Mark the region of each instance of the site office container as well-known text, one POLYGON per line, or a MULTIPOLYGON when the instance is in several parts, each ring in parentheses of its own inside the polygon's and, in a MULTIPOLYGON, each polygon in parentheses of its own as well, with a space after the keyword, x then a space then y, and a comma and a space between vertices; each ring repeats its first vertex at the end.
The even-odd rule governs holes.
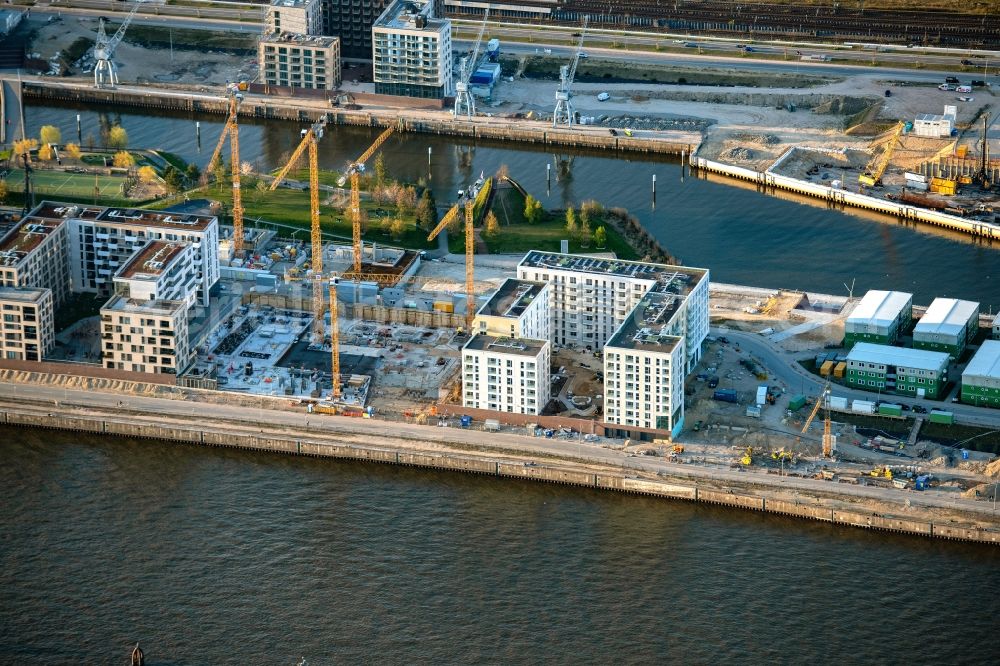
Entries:
POLYGON ((732 389, 720 389, 713 392, 713 399, 726 402, 737 403, 738 399, 736 390, 732 389))
POLYGON ((837 363, 834 369, 834 378, 843 378, 847 367, 847 362, 842 361, 837 363))
POLYGON ((826 360, 823 364, 820 369, 821 376, 829 376, 833 370, 834 366, 834 361, 830 360, 826 360))
POLYGON ((885 403, 878 406, 878 413, 882 415, 895 416, 902 416, 902 406, 897 404, 891 404, 885 403))
POLYGON ((949 425, 954 424, 954 414, 951 412, 932 410, 929 415, 929 421, 933 423, 945 424, 949 425))

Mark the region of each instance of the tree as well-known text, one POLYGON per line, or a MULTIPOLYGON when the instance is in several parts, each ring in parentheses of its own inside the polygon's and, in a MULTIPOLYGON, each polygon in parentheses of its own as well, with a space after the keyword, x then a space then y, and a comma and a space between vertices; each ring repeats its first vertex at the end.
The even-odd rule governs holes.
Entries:
POLYGON ((25 153, 29 153, 37 149, 39 144, 37 140, 32 138, 28 138, 14 141, 12 147, 13 154, 20 156, 25 153))
POLYGON ((108 134, 108 147, 121 150, 127 147, 128 143, 128 136, 126 130, 119 125, 111 127, 108 134))
POLYGON ((436 207, 429 189, 425 189, 417 205, 416 214, 417 222, 420 227, 429 231, 435 226, 437 219, 436 207))
POLYGON ((583 247, 589 247, 591 241, 592 233, 591 226, 588 218, 580 224, 580 242, 583 247))
POLYGON ((148 184, 156 181, 157 177, 155 169, 152 166, 146 165, 138 168, 138 176, 141 182, 148 184))
POLYGON ((4 178, 3 180, 0 180, 0 204, 5 204, 9 193, 7 182, 4 178))
POLYGON ((122 150, 115 153, 113 160, 113 166, 119 168, 129 168, 135 166, 135 159, 129 152, 122 150))
POLYGON ((487 215, 485 221, 485 234, 488 238, 493 239, 498 238, 500 231, 498 219, 494 213, 491 210, 487 215))
POLYGON ((50 125, 43 125, 40 130, 40 140, 41 144, 61 144, 61 132, 58 127, 50 125))
POLYGON ((529 224, 534 224, 540 221, 542 217, 543 211, 541 203, 531 195, 527 195, 525 202, 524 216, 529 224))
POLYGON ((390 224, 390 232, 393 239, 397 241, 402 238, 406 230, 406 225, 403 219, 399 217, 395 217, 390 224))
POLYGON ((171 165, 168 165, 163 174, 164 181, 169 192, 173 193, 177 193, 183 190, 183 176, 180 171, 171 165))
POLYGON ((54 157, 54 151, 48 143, 44 143, 38 150, 38 159, 45 161, 51 161, 54 157))
POLYGON ((187 167, 185 171, 185 175, 189 182, 194 183, 199 181, 201 174, 199 167, 195 164, 192 163, 187 165, 187 167))
POLYGON ((397 209, 397 214, 402 217, 408 216, 414 209, 417 203, 416 190, 412 187, 399 188, 396 194, 395 201, 397 209))
POLYGON ((210 168, 213 178, 221 190, 226 180, 228 172, 226 168, 225 161, 220 156, 215 163, 210 168))
POLYGON ((64 146, 63 152, 70 158, 79 160, 82 156, 82 152, 79 145, 74 143, 69 143, 64 146))
POLYGON ((565 217, 565 229, 570 238, 572 238, 577 234, 578 230, 576 215, 573 207, 569 207, 566 212, 565 217))
POLYGON ((605 249, 607 242, 607 233, 604 226, 599 226, 594 232, 593 237, 594 243, 598 249, 605 249))
POLYGON ((383 154, 379 153, 376 157, 374 164, 375 189, 377 190, 386 186, 387 182, 387 173, 385 164, 383 154))

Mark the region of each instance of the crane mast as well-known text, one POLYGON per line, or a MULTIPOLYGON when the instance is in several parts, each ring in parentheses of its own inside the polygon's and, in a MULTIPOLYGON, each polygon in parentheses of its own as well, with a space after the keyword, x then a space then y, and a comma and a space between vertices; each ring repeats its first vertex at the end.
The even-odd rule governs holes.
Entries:
POLYGON ((112 37, 108 38, 105 29, 104 19, 100 18, 98 33, 94 48, 94 56, 96 61, 94 71, 94 80, 96 88, 114 88, 118 83, 117 66, 113 60, 115 50, 123 38, 126 31, 143 0, 138 0, 135 4, 123 22, 112 37))
POLYGON ((362 257, 360 187, 360 173, 365 170, 365 164, 393 133, 397 126, 390 126, 382 132, 361 156, 348 167, 351 188, 350 203, 350 212, 352 223, 353 262, 352 273, 356 275, 361 273, 362 257))

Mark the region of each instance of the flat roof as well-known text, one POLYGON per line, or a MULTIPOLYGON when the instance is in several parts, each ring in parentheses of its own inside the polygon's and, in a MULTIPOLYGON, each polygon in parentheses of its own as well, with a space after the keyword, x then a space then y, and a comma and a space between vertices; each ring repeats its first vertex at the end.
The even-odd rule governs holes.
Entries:
POLYGON ((946 352, 940 352, 858 342, 847 355, 847 361, 874 363, 909 368, 939 371, 948 366, 949 356, 946 352))
POLYGON ((544 282, 529 281, 507 278, 483 306, 478 310, 477 315, 503 317, 518 319, 548 284, 544 282))
POLYGON ((709 273, 706 269, 614 259, 610 259, 552 252, 529 251, 519 263, 519 267, 553 269, 577 272, 600 276, 616 276, 649 281, 657 283, 650 287, 652 291, 687 294, 709 273))
POLYGON ((95 219, 105 210, 104 207, 94 206, 89 206, 80 204, 44 201, 39 204, 28 214, 31 216, 45 218, 51 220, 59 220, 71 218, 76 219, 95 219))
POLYGON ((963 381, 967 378, 980 377, 994 379, 1000 379, 1000 341, 996 340, 987 340, 982 344, 980 348, 969 362, 962 374, 963 381))
POLYGON ((874 322, 886 325, 891 324, 898 316, 902 310, 908 306, 912 306, 912 294, 893 291, 869 290, 847 318, 848 323, 874 322))
POLYGON ((28 215, 0 239, 0 267, 7 266, 16 266, 36 248, 61 225, 62 219, 51 220, 28 215))
POLYGON ((544 340, 521 338, 514 338, 482 334, 477 334, 466 343, 462 350, 479 351, 488 351, 503 354, 510 354, 522 356, 536 357, 548 342, 544 340))
POLYGON ((606 347, 629 349, 638 349, 668 353, 672 351, 683 337, 668 332, 671 322, 683 302, 683 298, 675 294, 652 292, 647 292, 607 343, 606 347))
POLYGON ((42 299, 44 295, 52 291, 46 288, 22 287, 10 287, 0 286, 0 300, 7 301, 20 301, 24 302, 35 303, 42 299))
POLYGON ((935 298, 914 329, 914 333, 961 335, 970 319, 978 317, 979 303, 949 298, 935 298))
POLYGON ((289 44, 309 46, 316 46, 326 48, 338 42, 340 38, 336 36, 306 35, 305 34, 281 31, 277 31, 264 35, 261 39, 261 43, 276 44, 289 44))
POLYGON ((160 315, 171 316, 179 311, 186 311, 188 305, 183 301, 158 299, 154 300, 136 299, 129 299, 119 295, 114 297, 101 307, 101 311, 110 311, 152 315, 160 315))
POLYGON ((318 0, 271 0, 271 6, 276 7, 282 7, 286 8, 291 7, 303 7, 312 4, 318 0))
POLYGON ((201 215, 127 208, 106 208, 95 218, 98 222, 106 224, 119 224, 136 225, 202 231, 212 224, 216 219, 215 217, 201 215))
POLYGON ((178 260, 190 244, 185 242, 170 242, 157 240, 148 243, 118 270, 115 276, 117 278, 135 280, 149 280, 154 281, 167 270, 174 261, 178 260))
POLYGON ((406 29, 411 30, 423 30, 437 32, 449 22, 445 19, 438 19, 433 17, 433 2, 429 0, 393 0, 375 21, 373 27, 406 29), (425 27, 417 27, 416 22, 417 17, 423 17, 426 21, 425 27))

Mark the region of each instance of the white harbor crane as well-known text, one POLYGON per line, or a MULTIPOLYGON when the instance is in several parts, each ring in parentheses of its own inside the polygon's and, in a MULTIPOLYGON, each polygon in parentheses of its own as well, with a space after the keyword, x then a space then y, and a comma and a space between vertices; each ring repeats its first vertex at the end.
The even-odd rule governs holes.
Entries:
POLYGON ((456 118, 463 116, 471 119, 476 113, 474 98, 469 89, 469 82, 476 68, 479 55, 479 50, 489 14, 489 6, 484 11, 483 21, 478 34, 471 53, 471 58, 463 56, 460 61, 458 82, 456 80, 456 93, 454 105, 454 114, 456 118))
POLYGON ((560 84, 555 96, 556 102, 553 117, 553 128, 562 125, 570 127, 574 124, 575 112, 571 100, 572 96, 571 89, 582 52, 583 44, 590 16, 584 15, 581 32, 574 58, 571 65, 561 65, 560 70, 560 84))
POLYGON ((117 67, 112 59, 116 48, 122 40, 126 31, 143 0, 138 0, 133 7, 128 15, 110 39, 105 32, 104 18, 100 19, 98 34, 94 49, 94 56, 96 61, 94 69, 94 79, 96 88, 114 87, 118 84, 117 67))

